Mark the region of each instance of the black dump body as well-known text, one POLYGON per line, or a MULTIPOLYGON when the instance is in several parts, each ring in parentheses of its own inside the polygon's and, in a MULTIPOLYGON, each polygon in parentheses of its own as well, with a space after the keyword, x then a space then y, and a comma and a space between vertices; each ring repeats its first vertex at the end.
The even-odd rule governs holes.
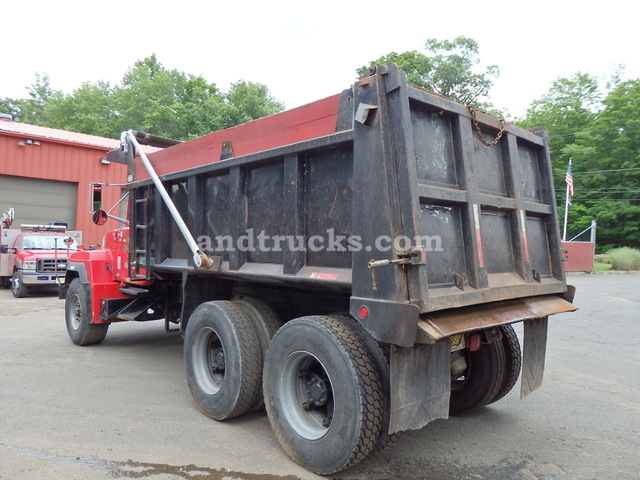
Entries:
POLYGON ((208 294, 212 300, 242 290, 292 309, 303 308, 336 311, 348 310, 380 341, 408 346, 417 341, 428 342, 461 331, 562 311, 544 300, 566 292, 546 130, 527 131, 478 111, 476 124, 470 108, 406 83, 405 75, 393 65, 383 66, 342 94, 334 133, 241 156, 228 158, 186 170, 163 174, 161 178, 183 219, 206 254, 220 261, 214 268, 195 268, 187 245, 150 179, 132 183, 131 230, 134 274, 140 277, 179 279, 186 293, 181 301, 183 319, 193 310, 187 297, 197 289, 198 302, 208 294), (443 328, 456 322, 455 314, 481 306, 488 312, 482 323, 443 328), (495 146, 486 146, 501 132, 502 136, 495 146))

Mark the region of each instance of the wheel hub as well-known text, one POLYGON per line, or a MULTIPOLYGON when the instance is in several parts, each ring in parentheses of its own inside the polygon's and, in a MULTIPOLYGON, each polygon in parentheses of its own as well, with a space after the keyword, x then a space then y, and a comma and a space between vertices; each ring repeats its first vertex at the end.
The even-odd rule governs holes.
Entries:
POLYGON ((219 348, 212 348, 211 352, 210 361, 210 368, 213 373, 219 373, 224 372, 225 368, 225 361, 224 352, 222 348, 218 347, 219 348))
POLYGON ((326 404, 328 396, 328 390, 326 385, 322 378, 315 374, 311 374, 309 379, 306 384, 306 390, 309 400, 309 408, 315 408, 323 406, 326 404))

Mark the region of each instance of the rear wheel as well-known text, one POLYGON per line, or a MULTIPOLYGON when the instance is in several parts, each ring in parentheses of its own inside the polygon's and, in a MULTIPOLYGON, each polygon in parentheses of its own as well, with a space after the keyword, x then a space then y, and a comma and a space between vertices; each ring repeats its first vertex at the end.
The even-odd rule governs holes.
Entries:
POLYGON ((472 412, 486 405, 495 398, 503 384, 505 367, 505 355, 502 341, 496 340, 489 344, 483 344, 479 350, 473 352, 467 349, 460 351, 466 363, 466 368, 452 379, 450 406, 450 415, 455 416, 472 412))
POLYGON ((356 464, 368 456, 376 446, 382 428, 384 411, 379 374, 369 352, 357 334, 341 320, 327 316, 310 316, 293 320, 284 325, 273 338, 266 357, 264 377, 265 401, 270 422, 278 440, 286 452, 294 461, 313 472, 325 475, 339 472, 356 464))
POLYGON ((110 324, 91 324, 92 319, 91 296, 90 285, 82 284, 78 278, 72 280, 67 292, 65 303, 65 317, 67 330, 71 339, 76 345, 83 346, 101 343, 106 336, 110 324))
POLYGON ((11 280, 11 285, 12 293, 15 298, 22 298, 26 296, 28 292, 28 288, 24 284, 23 280, 23 276, 21 272, 17 271, 14 274, 11 280))
POLYGON ((499 400, 508 394, 514 387, 519 377, 521 366, 521 351, 520 346, 516 332, 511 325, 501 325, 502 339, 501 341, 503 346, 505 357, 505 365, 504 374, 501 386, 494 398, 487 403, 493 403, 499 400))
POLYGON ((190 318, 186 328, 184 354, 188 384, 198 407, 204 414, 216 420, 226 420, 240 415, 248 411, 261 397, 262 360, 259 339, 252 321, 241 307, 230 301, 214 301, 204 303, 196 308, 190 318))
POLYGON ((395 443, 401 437, 402 432, 389 433, 391 409, 390 382, 390 352, 382 345, 373 338, 353 317, 348 314, 332 314, 331 317, 339 320, 350 326, 358 335, 368 350, 379 374, 381 383, 381 391, 384 403, 382 427, 379 438, 377 440, 372 453, 376 453, 395 443))
MULTIPOLYGON (((263 301, 250 297, 239 297, 232 302, 243 309, 245 313, 252 321, 256 331, 261 351, 261 359, 263 362, 271 340, 282 324, 281 321, 275 310, 263 301)), ((264 406, 264 400, 261 392, 256 402, 250 409, 250 411, 261 410, 264 406)))

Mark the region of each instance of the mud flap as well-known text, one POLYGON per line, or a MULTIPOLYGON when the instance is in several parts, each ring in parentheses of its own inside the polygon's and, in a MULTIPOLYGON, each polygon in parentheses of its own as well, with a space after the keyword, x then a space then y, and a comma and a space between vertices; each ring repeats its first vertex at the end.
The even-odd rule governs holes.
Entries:
POLYGON ((448 418, 451 386, 451 356, 449 339, 430 345, 423 345, 417 344, 411 348, 396 348, 391 351, 391 411, 389 433, 421 428, 434 420, 448 418))
POLYGON ((522 365, 521 394, 522 399, 541 386, 544 372, 547 337, 548 317, 543 317, 524 322, 523 356, 522 365))

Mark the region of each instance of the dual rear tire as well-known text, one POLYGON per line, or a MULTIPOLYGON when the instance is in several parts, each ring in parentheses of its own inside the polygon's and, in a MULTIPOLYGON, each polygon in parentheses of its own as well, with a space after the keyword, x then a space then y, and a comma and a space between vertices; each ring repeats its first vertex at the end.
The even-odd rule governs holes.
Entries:
POLYGON ((266 357, 264 377, 266 408, 272 428, 284 451, 297 463, 315 473, 326 475, 344 470, 366 458, 376 447, 383 431, 385 410, 380 375, 371 354, 357 333, 340 319, 329 316, 308 316, 289 321, 274 337, 266 357))
POLYGON ((468 350, 463 351, 467 368, 459 375, 452 379, 452 385, 450 403, 450 415, 455 416, 463 415, 477 410, 482 407, 495 402, 504 397, 514 386, 518 379, 521 366, 521 351, 517 336, 511 324, 500 326, 501 338, 482 346, 479 350, 472 352, 468 350))
POLYGON ((269 314, 262 304, 250 301, 215 301, 202 304, 193 312, 186 329, 184 353, 189 386, 199 409, 208 416, 217 420, 226 420, 250 411, 260 405, 263 397, 270 423, 278 440, 285 451, 295 462, 316 473, 327 475, 346 469, 367 457, 387 437, 382 434, 387 426, 385 395, 376 361, 355 327, 338 316, 311 316, 290 320, 270 338, 275 322, 264 321, 269 314))

